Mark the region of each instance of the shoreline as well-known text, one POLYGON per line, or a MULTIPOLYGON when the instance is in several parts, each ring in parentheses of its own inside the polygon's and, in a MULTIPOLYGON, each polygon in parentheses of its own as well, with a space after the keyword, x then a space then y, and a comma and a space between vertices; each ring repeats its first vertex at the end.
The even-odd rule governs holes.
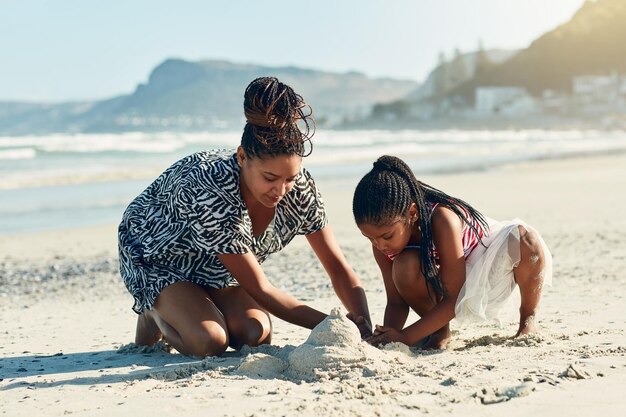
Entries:
MULTIPOLYGON (((0 197, 12 202, 0 208, 0 213, 4 212, 6 226, 0 226, 0 239, 22 234, 87 227, 96 227, 115 223, 114 219, 120 218, 127 204, 161 173, 161 169, 133 174, 123 172, 115 176, 93 177, 89 176, 67 182, 41 184, 13 189, 0 189, 0 197), (86 193, 107 195, 105 202, 83 203, 71 207, 67 202, 58 203, 59 194, 65 195, 68 201, 77 199, 86 193), (26 203, 27 210, 17 208, 26 203), (87 191, 91 188, 99 191, 87 191), (35 209, 36 205, 42 208, 35 209)), ((602 149, 593 152, 585 151, 570 151, 562 154, 540 155, 516 159, 477 162, 451 167, 429 168, 419 168, 419 162, 406 159, 418 177, 429 177, 462 176, 504 170, 521 165, 557 161, 593 159, 626 155, 626 148, 602 149)), ((373 161, 349 164, 337 168, 314 165, 308 168, 305 160, 303 164, 312 173, 318 184, 330 184, 330 188, 334 188, 333 183, 356 184, 362 175, 370 169, 373 161)))
MULTIPOLYGON (((457 167, 445 163, 445 157, 454 160, 457 152, 467 152, 475 162, 468 169, 479 169, 483 164, 489 166, 494 160, 498 164, 515 163, 522 159, 558 158, 626 150, 626 129, 576 129, 554 130, 534 128, 490 130, 484 129, 468 130, 451 127, 433 130, 418 130, 394 126, 387 128, 363 130, 328 129, 318 132, 315 143, 316 152, 304 160, 304 165, 315 171, 317 176, 329 175, 329 171, 349 172, 359 165, 366 165, 382 153, 390 149, 405 159, 418 159, 422 162, 437 161, 423 173, 437 172, 441 167, 447 171, 458 172, 457 167), (480 150, 481 146, 487 146, 487 155, 480 150), (511 150, 518 155, 513 159, 509 158, 511 150), (337 153, 347 153, 346 157, 338 158, 337 153)), ((18 146, 17 151, 31 149, 31 158, 2 159, 7 164, 1 172, 4 179, 0 184, 0 192, 32 188, 140 180, 151 180, 178 159, 198 151, 216 149, 235 149, 239 143, 239 131, 228 132, 203 132, 207 137, 200 141, 201 133, 182 137, 174 133, 159 133, 157 137, 138 132, 132 149, 121 150, 123 135, 117 137, 93 135, 80 135, 74 139, 72 135, 47 138, 51 144, 34 135, 31 141, 18 141, 11 146, 11 138, 5 138, 0 150, 18 146), (42 165, 39 170, 31 164, 35 161, 42 165), (90 145, 98 145, 93 152, 87 150, 90 145)))
MULTIPOLYGON (((541 335, 511 340, 516 328, 516 306, 511 304, 502 328, 492 322, 463 325, 452 322, 453 340, 447 350, 428 352, 397 346, 367 352, 354 363, 344 347, 333 347, 338 353, 309 357, 312 366, 321 366, 319 377, 304 381, 279 369, 292 350, 306 345, 310 332, 273 317, 274 334, 271 346, 227 352, 223 357, 200 359, 154 350, 147 352, 133 347, 135 316, 131 310, 132 297, 127 293, 116 270, 116 224, 0 236, 0 288, 12 288, 0 295, 0 311, 5 329, 0 334, 0 410, 15 416, 75 414, 86 415, 181 413, 197 417, 218 409, 223 416, 317 416, 389 415, 408 416, 427 413, 435 416, 464 415, 470 417, 504 415, 521 416, 538 410, 547 415, 565 413, 574 417, 602 412, 612 415, 626 414, 626 318, 623 314, 625 275, 626 219, 621 214, 626 205, 626 154, 516 163, 484 171, 459 174, 420 175, 418 179, 463 199, 488 216, 499 219, 520 217, 540 231, 554 255, 554 285, 544 290, 539 320, 541 335)), ((317 180, 325 201, 331 225, 347 259, 364 283, 374 323, 382 323, 385 303, 384 289, 368 243, 355 227, 351 211, 352 190, 359 178, 317 180)), ((325 313, 340 304, 305 239, 297 237, 283 252, 273 255, 262 265, 270 281, 325 313)))

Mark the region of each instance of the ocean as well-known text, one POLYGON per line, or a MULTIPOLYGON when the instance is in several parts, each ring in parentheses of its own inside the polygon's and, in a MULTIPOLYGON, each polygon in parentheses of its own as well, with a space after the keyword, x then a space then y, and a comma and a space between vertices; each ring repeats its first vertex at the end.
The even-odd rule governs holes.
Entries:
MULTIPOLYGON (((177 160, 196 151, 217 148, 234 149, 240 142, 240 132, 193 133, 62 134, 41 136, 0 137, 0 235, 113 223, 118 223, 127 204, 165 169, 177 160)), ((504 164, 530 160, 626 151, 626 131, 575 130, 473 130, 401 131, 375 130, 343 131, 319 130, 313 138, 313 152, 302 164, 318 179, 328 180, 360 177, 371 168, 371 163, 382 154, 396 155, 407 161, 417 175, 491 169, 504 164)))

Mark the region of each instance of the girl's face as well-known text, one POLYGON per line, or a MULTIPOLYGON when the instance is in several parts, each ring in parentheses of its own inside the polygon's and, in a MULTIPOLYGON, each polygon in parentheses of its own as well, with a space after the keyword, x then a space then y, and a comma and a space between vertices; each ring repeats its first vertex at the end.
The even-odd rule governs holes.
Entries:
POLYGON ((419 243, 420 238, 418 229, 416 225, 417 217, 417 209, 413 203, 406 216, 401 217, 397 217, 388 225, 380 226, 369 224, 360 224, 358 226, 362 234, 367 237, 375 248, 387 256, 395 256, 402 252, 409 243, 419 243))
POLYGON ((245 155, 243 148, 239 147, 237 151, 237 156, 238 162, 241 167, 241 193, 248 205, 252 196, 253 201, 257 201, 267 208, 274 208, 287 193, 292 189, 299 174, 302 160, 301 156, 295 155, 283 155, 271 157, 257 158, 250 158, 245 155))

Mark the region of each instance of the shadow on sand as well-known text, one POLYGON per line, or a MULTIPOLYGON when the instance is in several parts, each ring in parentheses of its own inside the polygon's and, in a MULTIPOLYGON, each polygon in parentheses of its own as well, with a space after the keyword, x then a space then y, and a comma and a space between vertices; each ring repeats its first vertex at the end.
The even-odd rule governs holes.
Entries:
MULTIPOLYGON (((61 352, 51 355, 31 355, 0 358, 0 392, 26 386, 37 388, 53 387, 63 385, 84 385, 107 384, 136 380, 145 378, 156 372, 162 372, 180 365, 201 363, 203 359, 164 352, 137 353, 131 352, 122 353, 116 350, 82 352, 65 354, 61 352)), ((238 352, 227 352, 221 357, 211 358, 216 364, 227 361, 233 356, 239 356, 238 352)))

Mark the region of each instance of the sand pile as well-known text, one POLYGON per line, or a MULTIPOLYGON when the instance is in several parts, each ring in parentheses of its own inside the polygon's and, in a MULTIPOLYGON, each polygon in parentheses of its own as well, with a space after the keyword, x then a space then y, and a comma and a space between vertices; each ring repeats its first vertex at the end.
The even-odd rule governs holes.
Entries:
POLYGON ((382 352, 362 341, 358 329, 351 321, 341 314, 339 309, 335 308, 327 318, 312 330, 310 335, 304 343, 293 350, 288 356, 289 372, 293 378, 307 380, 331 378, 338 378, 343 379, 358 376, 371 376, 384 371, 385 367, 381 357, 382 352))
POLYGON ((390 361, 397 362, 396 355, 375 348, 362 341, 357 327, 341 313, 340 308, 335 308, 327 318, 312 330, 307 340, 302 344, 296 347, 287 347, 278 350, 261 347, 255 349, 256 353, 250 354, 243 358, 238 368, 238 372, 248 376, 286 379, 294 381, 309 381, 329 379, 342 379, 379 375, 388 371, 390 361))

